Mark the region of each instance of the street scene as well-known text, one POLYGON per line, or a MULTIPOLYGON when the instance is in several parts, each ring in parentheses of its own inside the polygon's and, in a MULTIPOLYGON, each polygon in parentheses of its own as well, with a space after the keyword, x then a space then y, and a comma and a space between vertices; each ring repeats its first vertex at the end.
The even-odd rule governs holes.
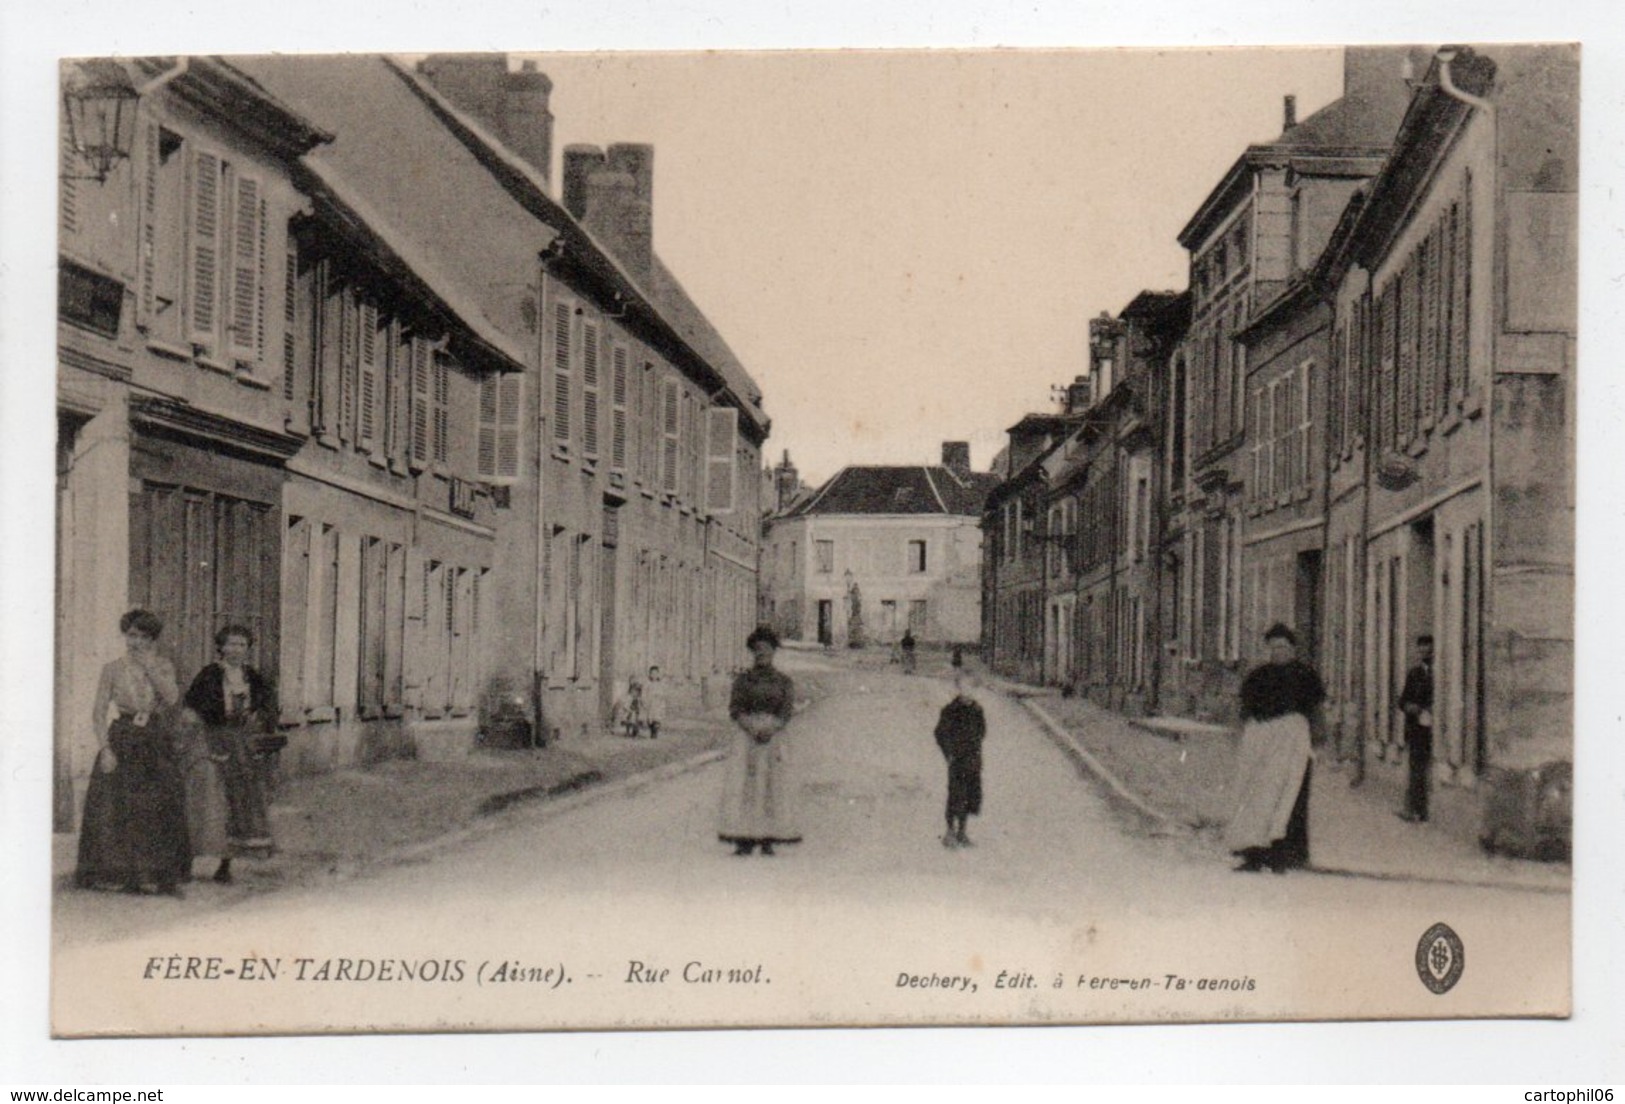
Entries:
POLYGON ((55 726, 51 748, 53 1025, 58 1035, 1567 1016, 1571 1004, 1578 55, 1575 46, 1428 44, 1301 50, 611 56, 466 54, 105 58, 64 61, 59 125, 55 726))

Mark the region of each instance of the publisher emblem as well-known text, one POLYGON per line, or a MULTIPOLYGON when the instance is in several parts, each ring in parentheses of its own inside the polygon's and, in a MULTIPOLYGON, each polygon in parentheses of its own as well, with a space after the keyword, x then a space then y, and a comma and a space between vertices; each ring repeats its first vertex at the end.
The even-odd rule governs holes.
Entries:
POLYGON ((1445 923, 1436 923, 1423 934, 1417 946, 1415 960, 1418 973, 1423 984, 1435 994, 1444 994, 1456 985, 1462 974, 1465 962, 1463 940, 1445 923))

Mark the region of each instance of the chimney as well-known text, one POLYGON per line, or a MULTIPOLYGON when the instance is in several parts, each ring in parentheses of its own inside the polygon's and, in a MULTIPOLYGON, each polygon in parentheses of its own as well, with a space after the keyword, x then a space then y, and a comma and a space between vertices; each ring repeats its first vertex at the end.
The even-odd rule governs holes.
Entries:
POLYGON ((1393 94, 1396 90, 1408 100, 1410 92, 1405 83, 1407 75, 1426 73, 1431 59, 1431 52, 1425 47, 1398 45, 1351 46, 1344 49, 1344 95, 1368 99, 1375 94, 1378 99, 1386 98, 1384 94, 1393 94))
POLYGON ((1079 413, 1087 409, 1092 403, 1092 385, 1090 376, 1078 375, 1066 389, 1065 412, 1069 414, 1079 413))
POLYGON ((504 112, 503 139, 510 148, 538 171, 543 181, 550 183, 554 116, 550 112, 551 79, 537 69, 534 61, 526 60, 519 71, 506 73, 504 112))
POLYGON ((941 458, 942 466, 962 477, 967 475, 971 472, 970 449, 969 443, 965 441, 944 441, 941 446, 941 458))
POLYGON ((1296 100, 1295 95, 1284 95, 1283 106, 1283 132, 1292 130, 1296 125, 1296 100))
POLYGON ((579 221, 585 221, 588 196, 588 178, 605 166, 605 156, 597 146, 573 144, 566 147, 563 153, 562 178, 563 202, 567 212, 579 221))
POLYGON ((583 225, 637 279, 646 283, 652 268, 651 222, 649 205, 638 197, 636 177, 610 168, 590 173, 586 180, 586 199, 583 225))
POLYGON ((470 116, 495 137, 539 172, 544 181, 550 179, 553 118, 549 108, 552 81, 527 61, 519 72, 508 72, 506 54, 432 54, 419 63, 418 70, 454 107, 470 116))

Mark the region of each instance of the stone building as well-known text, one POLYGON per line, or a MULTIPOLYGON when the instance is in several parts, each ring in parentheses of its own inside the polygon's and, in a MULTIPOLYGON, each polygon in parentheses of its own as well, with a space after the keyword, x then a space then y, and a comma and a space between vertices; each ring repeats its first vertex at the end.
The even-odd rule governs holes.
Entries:
POLYGON ((1343 97, 1300 122, 1288 97, 1282 133, 1270 142, 1248 147, 1203 201, 1178 236, 1190 256, 1191 321, 1172 374, 1182 393, 1169 412, 1182 423, 1168 434, 1181 453, 1170 457, 1170 522, 1164 537, 1169 557, 1178 561, 1179 608, 1169 634, 1179 657, 1164 674, 1165 707, 1213 717, 1232 717, 1241 669, 1256 655, 1245 631, 1243 554, 1251 469, 1247 350, 1237 337, 1255 313, 1285 292, 1296 273, 1319 255, 1355 187, 1380 169, 1410 97, 1404 66, 1415 63, 1417 51, 1399 47, 1347 48, 1343 97))
POLYGON ((1395 699, 1421 633, 1435 638, 1435 773, 1437 782, 1486 789, 1484 836, 1495 845, 1524 850, 1566 843, 1566 794, 1542 803, 1542 824, 1517 823, 1518 793, 1532 776, 1562 787, 1572 761, 1573 550, 1578 50, 1567 45, 1438 50, 1421 76, 1386 166, 1346 215, 1324 265, 1326 294, 1334 308, 1326 451, 1333 508, 1326 544, 1342 573, 1328 589, 1326 625, 1345 741, 1372 769, 1400 762, 1403 742, 1395 699))
POLYGON ((968 444, 948 442, 939 466, 848 466, 815 491, 792 501, 787 509, 770 517, 763 555, 764 609, 781 637, 839 646, 893 643, 910 631, 921 644, 974 644, 981 630, 981 513, 993 476, 970 471, 968 444))

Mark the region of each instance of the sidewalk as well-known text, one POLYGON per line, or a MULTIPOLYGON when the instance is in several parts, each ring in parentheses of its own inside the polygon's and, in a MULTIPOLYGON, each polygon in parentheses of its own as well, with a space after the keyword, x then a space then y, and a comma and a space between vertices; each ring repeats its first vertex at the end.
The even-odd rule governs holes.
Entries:
MULTIPOLYGON (((1359 788, 1351 788, 1352 766, 1321 754, 1317 759, 1310 793, 1312 869, 1325 874, 1566 892, 1571 888, 1571 870, 1568 864, 1535 862, 1488 854, 1476 845, 1476 801, 1473 793, 1454 787, 1435 787, 1433 823, 1415 826, 1394 815, 1401 806, 1401 781, 1395 768, 1375 764, 1359 788)), ((1238 734, 1229 728, 1178 718, 1128 719, 1084 700, 995 681, 1001 690, 1012 690, 1054 738, 1067 747, 1125 803, 1150 822, 1152 834, 1187 835, 1214 849, 1216 861, 1229 861, 1220 837, 1228 813, 1238 734)))
MULTIPOLYGON (((225 900, 317 880, 349 877, 376 865, 408 859, 447 842, 497 826, 500 814, 513 808, 604 789, 620 782, 634 783, 640 778, 692 769, 722 755, 730 736, 723 712, 711 716, 675 718, 656 741, 605 735, 569 738, 537 750, 474 750, 464 757, 445 761, 405 759, 284 780, 271 807, 272 829, 279 850, 268 860, 245 859, 233 864, 235 884, 198 890, 212 900, 225 900)), ((70 885, 76 858, 77 833, 53 836, 53 876, 58 888, 70 885)), ((213 870, 211 861, 199 860, 195 876, 206 882, 213 870)))

